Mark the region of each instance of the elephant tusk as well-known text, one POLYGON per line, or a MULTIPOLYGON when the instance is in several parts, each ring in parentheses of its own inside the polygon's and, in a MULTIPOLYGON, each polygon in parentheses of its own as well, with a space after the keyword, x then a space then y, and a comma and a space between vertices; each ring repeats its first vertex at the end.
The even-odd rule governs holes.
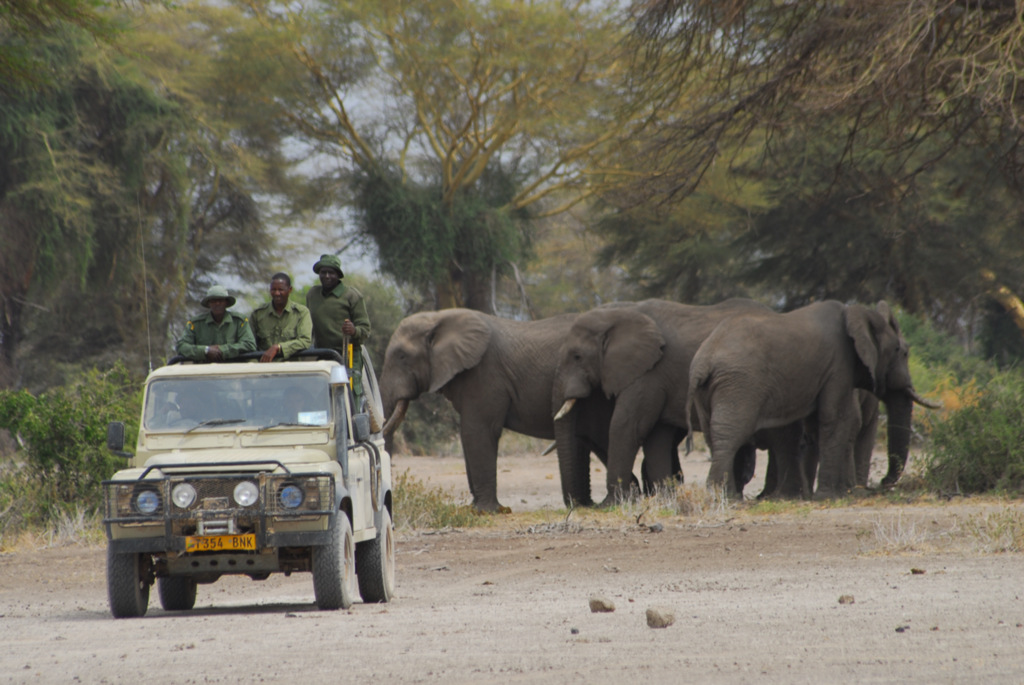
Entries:
POLYGON ((913 401, 922 406, 931 409, 941 409, 944 405, 940 402, 933 402, 924 398, 918 394, 914 388, 910 386, 907 391, 913 401))
POLYGON ((559 410, 554 417, 554 421, 557 421, 563 418, 571 411, 576 401, 576 398, 572 398, 565 401, 565 402, 559 410))
POLYGON ((382 432, 387 438, 394 433, 394 432, 402 422, 408 409, 409 403, 408 399, 401 399, 398 403, 394 411, 385 423, 382 432))
POLYGON ((557 442, 553 442, 542 452, 541 456, 545 456, 553 452, 557 447, 557 442))

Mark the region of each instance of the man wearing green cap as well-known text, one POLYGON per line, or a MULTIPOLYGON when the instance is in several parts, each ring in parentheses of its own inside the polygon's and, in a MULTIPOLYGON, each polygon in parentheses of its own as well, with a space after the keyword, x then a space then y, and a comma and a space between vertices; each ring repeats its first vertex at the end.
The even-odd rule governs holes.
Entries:
POLYGON ((361 374, 363 366, 361 348, 370 336, 370 323, 362 295, 356 289, 341 282, 343 275, 340 258, 332 254, 323 254, 313 267, 313 271, 319 275, 320 285, 312 287, 307 293, 306 304, 312 316, 314 347, 334 349, 347 358, 346 343, 351 343, 353 347, 351 364, 353 372, 352 387, 356 397, 357 408, 362 394, 361 374))
POLYGON ((247 319, 226 311, 237 302, 222 285, 212 285, 200 303, 209 311, 187 322, 184 333, 177 342, 175 348, 178 354, 195 361, 218 362, 236 357, 243 353, 256 350, 256 343, 247 319))
POLYGON ((312 323, 309 311, 305 306, 290 301, 289 297, 292 291, 291 279, 288 274, 280 272, 271 277, 270 292, 271 301, 255 309, 250 316, 250 321, 258 349, 265 350, 260 362, 269 362, 275 359, 287 359, 297 352, 311 347, 312 323))

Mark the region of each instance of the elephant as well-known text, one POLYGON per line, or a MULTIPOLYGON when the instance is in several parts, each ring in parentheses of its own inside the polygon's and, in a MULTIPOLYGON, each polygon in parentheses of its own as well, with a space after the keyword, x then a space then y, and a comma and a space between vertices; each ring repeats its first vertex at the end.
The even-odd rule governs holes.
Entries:
MULTIPOLYGON (((854 444, 862 423, 858 388, 885 402, 888 408, 890 469, 885 482, 894 482, 906 463, 913 403, 933 406, 918 395, 912 384, 908 364, 908 348, 891 308, 883 301, 874 308, 827 299, 784 314, 767 313, 724 320, 706 337, 692 360, 688 388, 691 415, 696 417, 712 452, 708 485, 724 486, 729 494, 736 493, 732 464, 734 456, 759 430, 793 424, 804 419, 811 419, 818 460, 816 498, 834 497, 849 491, 866 472, 858 475, 854 457, 854 444)), ((789 474, 811 474, 807 464, 798 464, 789 474)))
MULTIPOLYGON (((795 478, 778 475, 778 459, 769 460, 764 489, 759 498, 771 495, 809 498, 809 488, 814 482, 818 462, 816 421, 812 418, 805 421, 799 447, 799 468, 804 471, 801 477, 796 462, 786 465, 792 468, 787 473, 795 478)), ((869 487, 869 477, 880 413, 880 400, 871 392, 859 388, 854 391, 855 398, 853 420, 856 432, 853 449, 855 487, 865 488, 869 487)), ((909 448, 910 431, 904 427, 887 422, 888 469, 880 484, 884 490, 895 485, 904 469, 909 448)), ((915 397, 914 402, 930 409, 938 409, 941 405, 921 397, 915 397)), ((784 456, 792 453, 783 451, 784 456)))
MULTIPOLYGON (((497 450, 503 428, 534 437, 552 440, 555 436, 551 405, 551 390, 556 360, 555 353, 578 315, 566 314, 534 321, 513 321, 465 308, 417 313, 403 319, 389 341, 379 382, 386 421, 383 432, 390 437, 403 420, 409 402, 428 392, 438 392, 448 399, 460 417, 460 434, 473 506, 480 511, 509 511, 499 503, 496 492, 497 450)), ((576 453, 571 458, 581 467, 572 469, 573 480, 561 479, 565 503, 591 504, 589 460, 591 450, 604 462, 607 451, 607 416, 612 415, 612 403, 600 397, 589 400, 587 418, 573 427, 576 453)), ((678 453, 673 450, 673 455, 665 454, 660 461, 668 462, 670 472, 679 472, 678 453)))
MULTIPOLYGON (((607 430, 607 478, 608 496, 603 504, 612 504, 626 496, 638 448, 643 447, 645 468, 651 481, 660 483, 673 477, 671 465, 664 457, 672 452, 670 445, 688 430, 687 389, 690 361, 705 337, 723 320, 737 315, 772 311, 754 300, 734 299, 710 306, 686 305, 654 298, 635 303, 613 303, 579 314, 560 347, 552 390, 552 407, 560 407, 554 419, 562 481, 577 482, 581 464, 572 425, 586 419, 586 407, 576 405, 582 400, 602 395, 615 401, 607 430)), ((751 445, 748 462, 735 466, 752 476, 753 450, 751 445)), ((742 481, 742 475, 732 481, 742 481)))
MULTIPOLYGON (((780 449, 777 443, 772 446, 776 448, 768 462, 764 487, 757 499, 773 497, 810 499, 818 466, 818 433, 816 416, 812 416, 790 425, 791 429, 781 435, 786 444, 780 449)), ((878 423, 880 402, 873 393, 858 388, 854 390, 854 410, 851 416, 856 432, 854 443, 855 485, 867 488, 870 466, 878 423)), ((757 444, 759 449, 769 449, 769 445, 757 444)))

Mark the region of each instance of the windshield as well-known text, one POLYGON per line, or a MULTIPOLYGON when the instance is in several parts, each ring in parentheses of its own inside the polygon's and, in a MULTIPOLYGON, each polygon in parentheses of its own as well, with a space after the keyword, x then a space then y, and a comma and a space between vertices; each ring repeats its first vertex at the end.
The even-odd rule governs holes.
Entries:
POLYGON ((324 374, 286 375, 274 374, 265 376, 161 379, 152 382, 148 387, 143 422, 147 430, 189 431, 222 426, 267 428, 276 425, 327 426, 331 418, 331 409, 328 379, 324 374))

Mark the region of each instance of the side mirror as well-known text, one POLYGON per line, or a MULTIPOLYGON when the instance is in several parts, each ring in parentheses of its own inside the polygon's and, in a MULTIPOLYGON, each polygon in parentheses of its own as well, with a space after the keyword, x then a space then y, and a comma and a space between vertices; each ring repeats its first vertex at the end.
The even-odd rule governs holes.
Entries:
POLYGON ((359 413, 352 416, 353 424, 353 438, 355 442, 363 442, 369 439, 371 435, 370 420, 369 414, 365 413, 359 413))
POLYGON ((108 423, 107 438, 107 449, 118 456, 129 457, 134 456, 130 453, 124 451, 125 429, 125 423, 118 421, 108 423))
POLYGON ((348 375, 346 369, 341 366, 335 366, 331 368, 330 377, 330 384, 335 386, 340 385, 344 385, 348 383, 348 375))

